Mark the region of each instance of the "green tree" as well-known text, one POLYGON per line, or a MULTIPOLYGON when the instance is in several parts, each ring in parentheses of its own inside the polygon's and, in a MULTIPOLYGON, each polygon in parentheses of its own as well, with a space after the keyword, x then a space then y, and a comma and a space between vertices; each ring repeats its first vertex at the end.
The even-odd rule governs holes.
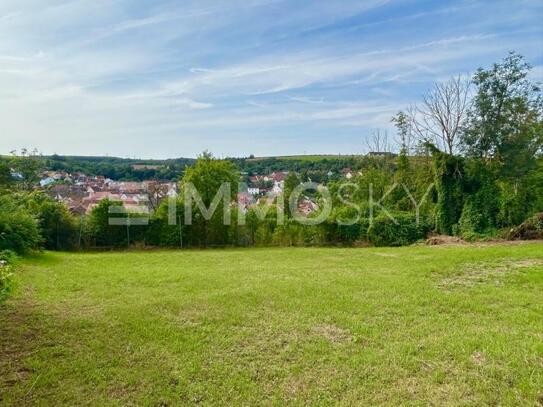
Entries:
POLYGON ((181 189, 189 183, 195 186, 204 204, 208 207, 221 187, 223 183, 231 183, 231 196, 232 200, 236 195, 240 175, 238 170, 232 162, 225 160, 215 159, 210 152, 204 152, 197 160, 194 166, 187 168, 181 183, 181 189))
POLYGON ((542 124, 543 102, 540 87, 527 78, 531 67, 520 55, 512 52, 500 63, 496 63, 489 69, 479 69, 473 77, 473 83, 476 87, 476 91, 466 130, 463 135, 462 142, 467 153, 472 156, 497 161, 502 167, 502 174, 513 178, 521 176, 527 172, 534 163, 536 153, 541 151, 543 140, 542 124))
POLYGON ((464 204, 464 179, 465 175, 464 164, 464 159, 461 157, 450 155, 434 149, 434 165, 435 187, 437 192, 436 215, 435 223, 438 232, 444 234, 452 234, 457 230, 462 211, 464 204))
POLYGON ((55 201, 42 192, 34 192, 27 195, 25 201, 28 208, 37 218, 41 235, 43 239, 43 244, 46 249, 57 250, 65 250, 72 249, 75 245, 77 226, 76 220, 71 214, 63 203, 55 201))
POLYGON ((290 199, 291 195, 294 190, 300 183, 300 179, 295 172, 290 172, 287 176, 284 181, 283 193, 284 197, 284 207, 285 215, 288 217, 293 216, 290 212, 290 199))
POLYGON ((28 209, 12 195, 0 195, 0 250, 10 250, 19 254, 23 254, 32 250, 39 249, 42 242, 42 239, 39 232, 38 221, 28 209))
POLYGON ((181 183, 181 189, 185 198, 185 206, 192 202, 193 197, 196 201, 200 198, 202 203, 205 208, 201 208, 197 205, 190 208, 192 221, 191 234, 204 246, 211 244, 223 245, 228 243, 228 225, 230 221, 229 207, 237 193, 240 173, 231 161, 215 159, 210 153, 204 152, 197 160, 194 166, 187 168, 181 183), (218 204, 216 197, 223 200, 223 207, 227 211, 214 211, 213 205, 218 204), (187 193, 191 200, 187 199, 187 193))
POLYGON ((184 214, 183 210, 184 206, 180 196, 174 200, 167 199, 163 200, 158 208, 153 214, 146 232, 146 243, 150 243, 151 245, 171 247, 186 247, 191 245, 192 238, 190 228, 184 225, 184 214), (175 212, 171 211, 170 205, 176 205, 175 212))
POLYGON ((112 201, 108 199, 103 199, 97 206, 93 208, 86 222, 86 237, 91 245, 111 247, 116 247, 126 245, 127 241, 127 233, 126 226, 116 224, 109 219, 122 218, 126 217, 120 210, 110 209, 112 207, 122 207, 122 202, 112 201))
POLYGON ((41 173, 44 168, 44 162, 37 150, 30 151, 26 149, 22 149, 19 155, 17 155, 16 151, 12 151, 12 157, 10 161, 11 166, 19 178, 17 178, 19 187, 23 190, 30 191, 36 186, 40 178, 41 173))
POLYGON ((0 192, 7 189, 11 188, 14 182, 14 179, 11 173, 11 169, 8 161, 2 157, 0 157, 0 192))

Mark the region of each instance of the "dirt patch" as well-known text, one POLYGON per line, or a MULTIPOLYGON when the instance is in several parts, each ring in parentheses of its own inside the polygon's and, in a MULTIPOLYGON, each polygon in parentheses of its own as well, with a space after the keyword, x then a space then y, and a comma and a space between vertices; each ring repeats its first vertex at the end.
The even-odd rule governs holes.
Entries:
POLYGON ((531 259, 516 261, 508 263, 513 267, 519 268, 530 267, 534 266, 543 265, 543 258, 541 259, 531 259))
POLYGON ((503 246, 516 246, 518 245, 543 243, 543 239, 527 240, 511 240, 501 239, 497 238, 483 241, 468 242, 463 240, 458 237, 454 236, 440 235, 430 236, 426 241, 426 245, 431 246, 461 246, 480 247, 503 246))
POLYGON ((441 235, 434 235, 436 236, 432 236, 427 239, 426 244, 431 246, 440 245, 466 245, 467 243, 461 239, 457 237, 453 236, 441 235))
POLYGON ((528 219, 520 225, 510 230, 508 236, 509 239, 532 240, 543 239, 543 212, 541 212, 532 217, 528 219))
POLYGON ((349 330, 344 329, 337 326, 328 324, 319 325, 312 328, 312 332, 313 334, 324 338, 335 344, 340 344, 350 342, 353 340, 353 337, 349 330))
POLYGON ((464 265, 460 271, 454 275, 444 278, 440 281, 439 286, 443 288, 448 288, 457 286, 466 287, 471 287, 480 284, 486 284, 491 283, 499 286, 504 284, 504 278, 521 272, 522 269, 537 266, 543 265, 543 259, 524 259, 522 260, 508 260, 493 264, 485 263, 475 263, 464 265))
POLYGON ((478 366, 482 366, 485 364, 486 360, 486 359, 483 353, 479 351, 475 351, 471 356, 471 360, 474 364, 478 366))

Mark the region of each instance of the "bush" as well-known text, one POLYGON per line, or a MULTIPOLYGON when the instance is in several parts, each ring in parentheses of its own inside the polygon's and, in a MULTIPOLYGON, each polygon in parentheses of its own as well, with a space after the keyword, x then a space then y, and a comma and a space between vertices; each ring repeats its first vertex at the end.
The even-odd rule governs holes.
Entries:
POLYGON ((337 236, 340 243, 348 244, 352 244, 356 242, 363 241, 367 241, 367 233, 369 225, 369 221, 365 218, 361 218, 355 223, 349 225, 341 224, 337 224, 337 236))
POLYGON ((35 216, 38 222, 39 230, 43 240, 43 245, 46 249, 53 250, 67 250, 75 248, 76 244, 77 229, 77 223, 75 219, 64 204, 56 201, 41 192, 35 192, 25 197, 25 205, 35 216))
POLYGON ((428 231, 427 223, 421 221, 417 226, 416 215, 404 212, 395 212, 391 214, 394 220, 382 213, 374 219, 368 230, 368 240, 376 246, 402 246, 411 244, 421 239, 425 238, 428 231))
POLYGON ((38 249, 41 243, 42 239, 39 232, 38 222, 30 212, 21 205, 12 197, 5 195, 0 197, 0 251, 5 250, 10 250, 19 254, 23 254, 31 250, 38 249))
POLYGON ((515 183, 507 182, 500 182, 499 185, 500 190, 499 199, 499 211, 497 219, 499 227, 507 227, 518 226, 526 219, 526 215, 533 212, 531 207, 533 202, 536 201, 536 196, 530 196, 532 195, 526 186, 519 182, 515 183))
POLYGON ((434 152, 434 161, 435 181, 437 194, 436 213, 436 227, 438 232, 444 234, 451 234, 454 227, 459 221, 464 203, 464 191, 465 187, 464 182, 465 164, 463 158, 439 152, 434 152))
POLYGON ((13 264, 17 257, 15 253, 9 250, 0 251, 0 302, 4 301, 12 288, 12 272, 13 264))
POLYGON ((330 240, 340 243, 349 244, 362 240, 367 240, 367 231, 369 226, 369 222, 367 218, 360 217, 355 208, 349 207, 343 207, 334 212, 331 221, 333 231, 330 240))
POLYGON ((120 212, 110 211, 110 207, 118 207, 122 210, 122 203, 104 199, 93 209, 87 219, 85 234, 91 246, 94 245, 100 247, 118 247, 127 245, 127 241, 128 233, 127 226, 110 222, 110 218, 119 218, 120 224, 126 218, 125 214, 120 212))
POLYGON ((509 233, 508 238, 514 240, 524 240, 539 239, 543 239, 543 211, 528 219, 519 226, 512 229, 509 233))
POLYGON ((303 225, 292 219, 288 219, 284 225, 280 225, 275 228, 273 235, 273 243, 280 246, 318 246, 327 244, 326 237, 326 232, 324 224, 314 225, 303 225))

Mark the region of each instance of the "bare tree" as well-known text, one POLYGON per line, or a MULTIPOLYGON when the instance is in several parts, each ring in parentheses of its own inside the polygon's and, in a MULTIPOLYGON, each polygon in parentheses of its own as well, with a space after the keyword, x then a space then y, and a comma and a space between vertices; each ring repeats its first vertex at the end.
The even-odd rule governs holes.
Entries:
POLYGON ((451 154, 455 152, 460 133, 465 122, 469 106, 469 98, 470 80, 459 76, 452 78, 446 82, 442 83, 436 83, 432 89, 424 96, 422 106, 410 108, 409 113, 411 120, 412 129, 421 141, 430 141, 451 154))
POLYGON ((154 211, 158 210, 158 208, 163 199, 167 198, 168 190, 168 186, 155 181, 156 182, 151 182, 147 184, 147 196, 149 207, 150 210, 154 211))
POLYGON ((390 153, 390 145, 388 139, 388 131, 381 132, 381 129, 377 129, 370 134, 370 138, 366 142, 368 150, 368 153, 390 153))

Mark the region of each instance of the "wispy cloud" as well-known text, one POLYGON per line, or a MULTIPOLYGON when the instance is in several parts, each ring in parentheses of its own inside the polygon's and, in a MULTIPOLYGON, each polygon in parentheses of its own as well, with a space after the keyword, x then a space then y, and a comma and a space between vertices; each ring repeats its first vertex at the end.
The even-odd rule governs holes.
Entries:
POLYGON ((323 1, 263 0, 228 2, 209 0, 189 0, 180 4, 164 0, 145 3, 125 0, 5 1, 0 2, 0 149, 4 152, 24 145, 51 152, 153 156, 195 155, 205 148, 227 155, 340 151, 358 151, 360 138, 376 127, 390 127, 390 114, 418 99, 431 82, 457 73, 465 74, 497 60, 513 49, 523 53, 536 66, 531 76, 542 79, 543 53, 543 8, 539 1, 521 0, 516 5, 498 0, 490 8, 484 0, 461 2, 451 7, 437 3, 345 0, 340 2, 323 1), (149 147, 149 136, 158 141, 149 147))

